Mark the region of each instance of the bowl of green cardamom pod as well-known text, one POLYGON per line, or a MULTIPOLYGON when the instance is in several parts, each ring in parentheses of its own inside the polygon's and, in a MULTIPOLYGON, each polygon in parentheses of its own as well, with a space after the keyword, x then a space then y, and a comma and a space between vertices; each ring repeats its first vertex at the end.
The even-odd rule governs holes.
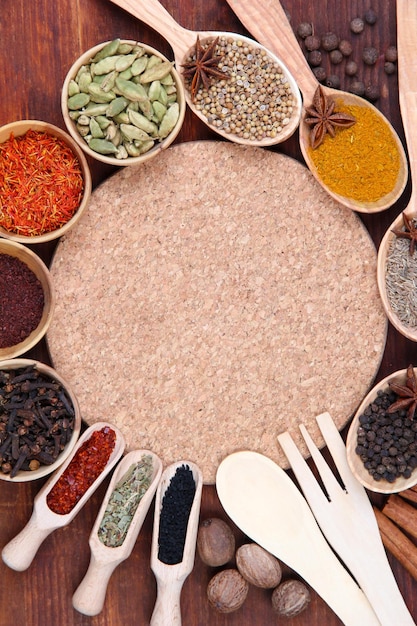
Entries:
POLYGON ((84 53, 74 63, 65 77, 61 97, 61 107, 65 123, 69 133, 86 154, 104 163, 119 166, 137 164, 154 157, 174 141, 181 129, 184 119, 186 107, 184 89, 181 79, 172 62, 151 46, 131 40, 123 40, 118 38, 95 46, 84 53))

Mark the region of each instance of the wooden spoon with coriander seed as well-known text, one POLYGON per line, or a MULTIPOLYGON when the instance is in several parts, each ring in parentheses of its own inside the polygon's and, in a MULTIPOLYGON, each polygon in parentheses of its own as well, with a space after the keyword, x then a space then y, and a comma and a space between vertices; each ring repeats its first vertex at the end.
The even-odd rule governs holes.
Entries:
POLYGON ((347 626, 379 625, 380 623, 364 593, 338 559, 327 543, 305 499, 295 484, 284 470, 268 457, 253 451, 238 451, 224 458, 218 468, 216 478, 216 488, 221 504, 228 515, 244 534, 298 573, 323 599, 342 621, 347 626))
POLYGON ((146 516, 151 505, 162 473, 162 462, 159 457, 149 450, 133 450, 123 457, 114 472, 90 535, 89 544, 91 552, 90 563, 85 576, 74 593, 72 601, 74 608, 85 615, 93 616, 99 614, 103 607, 108 583, 115 568, 130 556, 146 516), (138 476, 130 489, 124 487, 132 476, 134 467, 138 467, 138 476), (131 515, 129 503, 123 500, 123 494, 137 507, 131 515), (130 521, 124 522, 123 516, 130 517, 130 521), (140 476, 144 477, 140 483, 140 476))
POLYGON ((203 482, 202 472, 196 464, 188 461, 179 461, 170 465, 164 470, 156 492, 154 519, 151 552, 151 567, 157 582, 157 598, 149 626, 181 626, 180 594, 185 580, 193 569, 195 556, 203 482), (190 482, 193 482, 195 488, 190 492, 190 482), (163 499, 167 494, 167 500, 163 499))
MULTIPOLYGON (((306 114, 301 121, 299 129, 300 148, 307 165, 316 179, 322 186, 337 202, 357 212, 368 213, 380 212, 392 206, 402 193, 406 185, 408 174, 407 159, 401 142, 393 127, 377 108, 362 98, 353 94, 320 85, 308 64, 279 0, 226 0, 230 6, 247 29, 264 45, 286 61, 287 66, 296 79, 302 93, 306 110, 306 114), (383 129, 389 142, 389 149, 385 146, 378 149, 385 163, 387 153, 394 153, 398 170, 397 177, 393 176, 392 185, 385 187, 384 174, 376 178, 374 174, 378 164, 372 163, 377 143, 373 143, 372 130, 362 131, 367 140, 362 139, 355 159, 351 158, 340 149, 341 165, 335 169, 335 154, 329 155, 327 163, 321 158, 320 171, 315 162, 319 156, 313 154, 311 141, 312 135, 312 128, 319 131, 304 120, 311 117, 311 107, 316 109, 319 123, 324 121, 330 135, 334 132, 341 137, 337 127, 341 121, 343 126, 345 121, 336 118, 340 107, 361 111, 361 117, 347 132, 346 144, 352 143, 359 134, 360 128, 365 125, 362 121, 362 114, 371 115, 375 123, 383 129), (355 162, 358 166, 358 157, 362 157, 365 168, 372 164, 368 179, 373 186, 378 179, 384 181, 384 186, 372 188, 358 179, 357 172, 352 169, 349 177, 344 173, 349 171, 348 164, 355 162), (324 111, 318 110, 323 102, 323 98, 327 104, 324 111), (344 168, 343 177, 339 174, 344 168)), ((393 169, 392 162, 387 162, 384 170, 391 178, 393 169)), ((327 150, 327 145, 322 145, 322 151, 327 150)))
MULTIPOLYGON (((402 119, 408 150, 412 187, 410 199, 406 208, 393 222, 386 232, 379 247, 377 269, 377 278, 380 295, 387 317, 395 328, 403 335, 412 341, 417 341, 417 323, 411 319, 417 315, 417 307, 413 305, 415 289, 412 269, 413 263, 417 263, 417 231, 415 231, 413 222, 417 219, 417 141, 415 135, 417 124, 417 60, 415 52, 417 41, 417 5, 414 1, 404 0, 397 0, 397 39, 398 63, 399 100, 402 119), (388 288, 387 282, 388 278, 387 262, 391 248, 398 234, 403 233, 405 247, 409 249, 401 265, 401 274, 398 278, 399 284, 392 278, 393 285, 388 288), (411 287, 406 290, 407 282, 411 287), (414 308, 414 316, 410 315, 414 308)), ((392 259, 392 267, 400 261, 392 259)))
MULTIPOLYGON (((2 549, 2 559, 7 566, 17 571, 24 571, 30 566, 40 546, 47 536, 55 530, 66 526, 71 522, 121 457, 125 447, 125 441, 121 432, 113 425, 103 422, 98 422, 85 430, 79 439, 71 454, 64 463, 50 478, 44 485, 35 497, 32 515, 25 527, 2 549), (54 488, 75 457, 74 465, 79 463, 76 456, 84 444, 88 442, 94 434, 104 429, 113 431, 115 435, 114 446, 102 470, 80 498, 68 512, 59 513, 52 509, 48 503, 48 497, 53 492, 54 488)), ((66 505, 69 501, 68 493, 64 493, 65 486, 64 484, 60 498, 60 504, 66 505)), ((90 453, 88 461, 92 463, 94 454, 90 453)), ((73 487, 76 483, 71 476, 73 487)), ((104 444, 100 443, 100 448, 104 448, 104 444)))
POLYGON ((301 95, 296 82, 280 58, 252 39, 236 33, 212 31, 197 32, 184 28, 176 22, 158 0, 110 0, 115 4, 148 25, 163 36, 172 47, 176 65, 184 83, 186 100, 189 107, 212 131, 233 142, 254 147, 267 147, 283 142, 291 136, 299 126, 302 107, 301 95), (230 126, 232 114, 237 117, 237 121, 244 123, 243 111, 235 105, 232 97, 228 97, 228 85, 232 83, 235 90, 243 99, 253 99, 260 89, 257 82, 247 74, 241 76, 223 71, 219 64, 222 58, 222 41, 225 37, 234 39, 239 42, 236 46, 235 55, 242 54, 239 49, 250 48, 245 57, 246 68, 261 55, 269 57, 270 61, 274 68, 279 67, 283 79, 272 83, 273 87, 280 91, 280 101, 276 103, 272 99, 268 106, 273 115, 268 115, 264 104, 260 104, 254 111, 251 129, 244 132, 239 131, 239 127, 230 126), (212 101, 219 109, 212 121, 213 113, 207 110, 207 115, 202 112, 201 87, 208 98, 207 88, 210 85, 217 86, 221 93, 221 99, 215 94, 212 101), (195 54, 199 60, 197 72, 194 63, 190 58, 195 54), (281 112, 285 99, 287 103, 287 112, 281 112))

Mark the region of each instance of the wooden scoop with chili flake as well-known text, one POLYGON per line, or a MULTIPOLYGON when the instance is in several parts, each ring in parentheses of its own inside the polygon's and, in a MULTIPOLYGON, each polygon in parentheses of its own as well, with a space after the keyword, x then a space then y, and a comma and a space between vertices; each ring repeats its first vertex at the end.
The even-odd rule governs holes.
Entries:
POLYGON ((86 430, 80 438, 72 453, 60 469, 55 472, 35 497, 32 516, 22 531, 9 542, 2 550, 2 558, 5 564, 17 571, 24 571, 29 567, 39 547, 46 537, 56 529, 68 525, 81 509, 122 455, 125 447, 125 441, 120 431, 108 423, 98 422, 86 430))

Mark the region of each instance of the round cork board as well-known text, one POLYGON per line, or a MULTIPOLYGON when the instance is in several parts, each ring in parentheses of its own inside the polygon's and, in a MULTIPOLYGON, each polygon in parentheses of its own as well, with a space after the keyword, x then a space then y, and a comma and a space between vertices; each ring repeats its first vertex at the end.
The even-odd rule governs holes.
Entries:
POLYGON ((376 283, 376 250, 358 215, 337 204, 325 193, 302 164, 279 153, 222 142, 194 142, 175 145, 154 160, 137 167, 124 167, 95 190, 89 207, 79 224, 60 241, 50 270, 56 291, 56 310, 47 338, 54 367, 74 386, 85 422, 91 424, 104 419, 121 428, 129 449, 149 448, 161 457, 165 465, 178 460, 191 460, 202 468, 205 483, 214 483, 218 463, 234 450, 251 449, 268 455, 285 468, 288 464, 275 437, 288 428, 307 457, 297 426, 303 421, 320 447, 324 445, 314 416, 328 410, 340 429, 345 425, 368 390, 378 370, 386 339, 387 325, 376 283))

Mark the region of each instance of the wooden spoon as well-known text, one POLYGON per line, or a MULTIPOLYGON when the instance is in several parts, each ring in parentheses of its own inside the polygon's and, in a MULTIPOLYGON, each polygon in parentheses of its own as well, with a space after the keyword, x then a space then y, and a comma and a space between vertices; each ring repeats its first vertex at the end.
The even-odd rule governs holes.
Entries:
POLYGON ((242 451, 231 454, 222 461, 218 468, 216 478, 216 487, 220 501, 227 514, 245 534, 302 576, 310 586, 314 588, 347 626, 379 625, 380 623, 364 594, 329 547, 305 499, 284 470, 266 456, 252 451, 242 451))
MULTIPOLYGON (((319 84, 309 66, 279 0, 226 0, 230 6, 248 30, 259 41, 278 56, 284 58, 290 71, 296 79, 302 93, 306 106, 310 105, 314 94, 319 84)), ((377 108, 362 98, 353 94, 323 86, 326 95, 342 99, 345 104, 371 108, 390 128, 400 154, 401 164, 397 182, 393 190, 375 202, 358 202, 333 192, 321 179, 309 154, 309 128, 305 123, 301 122, 299 136, 301 150, 307 165, 316 179, 331 196, 340 203, 353 210, 364 213, 372 213, 381 211, 391 206, 401 195, 406 185, 408 173, 407 159, 401 142, 393 127, 377 108)))
POLYGON ((122 455, 125 447, 125 441, 120 431, 112 425, 104 422, 98 422, 87 429, 79 439, 72 453, 61 467, 54 473, 37 494, 34 500, 33 512, 29 521, 20 533, 11 540, 2 550, 2 558, 5 564, 16 571, 24 571, 29 567, 38 549, 45 538, 55 530, 69 524, 78 513, 122 455), (104 427, 109 427, 116 432, 116 443, 105 468, 69 513, 61 515, 52 511, 47 504, 46 497, 72 460, 83 443, 88 440, 94 431, 99 430, 104 427))
POLYGON ((283 142, 293 134, 299 125, 302 106, 301 95, 296 82, 281 59, 254 40, 241 35, 228 32, 208 31, 197 32, 186 29, 179 25, 161 4, 158 0, 110 0, 115 4, 122 8, 161 34, 170 44, 173 50, 177 69, 181 76, 181 65, 185 63, 191 52, 195 49, 196 39, 198 35, 202 41, 220 36, 232 36, 263 50, 280 66, 286 76, 296 103, 289 122, 275 138, 267 137, 261 140, 247 140, 232 133, 228 133, 209 124, 207 119, 197 108, 190 97, 188 89, 185 89, 186 101, 191 110, 213 131, 225 138, 236 143, 252 146, 262 147, 274 145, 283 142))
MULTIPOLYGON (((417 36, 417 3, 413 0, 397 0, 397 38, 398 62, 399 100, 410 165, 410 173, 413 180, 411 195, 409 202, 404 212, 410 220, 417 218, 417 142, 416 138, 417 118, 417 58, 416 54, 417 36)), ((417 328, 405 324, 392 309, 387 293, 386 284, 386 264, 391 243, 396 236, 391 230, 401 230, 403 225, 403 218, 400 214, 390 226, 382 239, 378 253, 377 277, 380 294, 387 316, 392 324, 399 332, 412 341, 417 341, 417 328)))
POLYGON ((113 572, 119 564, 130 556, 154 496, 162 473, 162 463, 158 456, 147 450, 135 450, 128 453, 121 461, 115 470, 90 535, 89 542, 91 553, 90 563, 84 578, 75 592, 72 600, 74 608, 83 614, 91 616, 99 614, 103 607, 108 583, 113 572), (119 547, 108 547, 99 539, 98 532, 105 511, 116 484, 122 479, 131 466, 139 462, 144 455, 151 456, 153 463, 153 471, 150 485, 140 501, 123 542, 119 547))
POLYGON ((163 473, 156 494, 155 510, 151 554, 151 567, 157 582, 157 599, 149 626, 181 626, 181 619, 180 596, 183 583, 192 570, 194 565, 195 554, 203 480, 201 471, 195 464, 188 461, 179 461, 167 467, 163 473), (180 466, 188 466, 192 472, 196 486, 195 496, 189 516, 182 561, 177 564, 165 564, 158 558, 159 542, 159 524, 163 498, 172 478, 180 466))

